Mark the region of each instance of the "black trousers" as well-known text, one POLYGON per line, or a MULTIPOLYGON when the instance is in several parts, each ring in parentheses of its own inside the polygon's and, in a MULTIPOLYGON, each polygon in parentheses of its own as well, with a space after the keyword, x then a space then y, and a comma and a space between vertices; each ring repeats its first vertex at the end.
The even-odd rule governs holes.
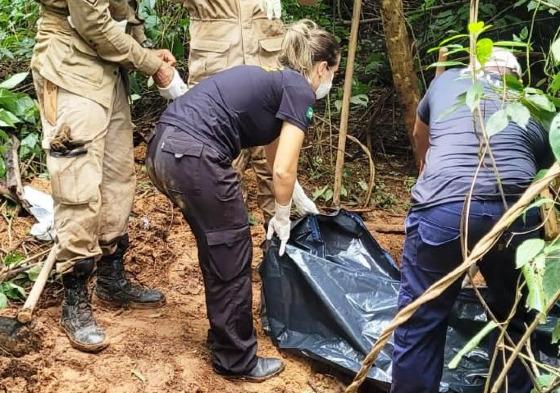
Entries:
MULTIPOLYGON (((399 309, 403 308, 419 297, 434 283, 449 273, 463 261, 461 246, 461 225, 463 202, 453 202, 422 210, 409 212, 406 221, 406 235, 401 266, 401 286, 399 296, 399 309)), ((461 280, 457 280, 443 295, 425 304, 405 323, 397 328, 394 335, 394 347, 392 376, 393 380, 391 393, 439 393, 444 361, 444 354, 449 315, 461 288, 461 280)), ((488 305, 499 322, 507 320, 515 303, 520 272, 515 266, 515 255, 517 246, 527 239, 540 237, 538 229, 540 218, 536 208, 527 213, 525 220, 519 219, 511 225, 494 247, 481 259, 480 269, 488 286, 488 305)), ((470 207, 468 238, 471 249, 499 220, 506 211, 501 201, 472 201, 470 207)), ((512 393, 529 393, 533 387, 529 375, 520 361, 516 361, 508 374, 507 384, 501 391, 512 393)), ((508 333, 515 344, 525 333, 525 324, 530 324, 534 316, 526 310, 523 296, 508 327, 508 333)), ((493 382, 503 368, 502 356, 498 356, 493 373, 490 378, 493 382)), ((491 353, 493 353, 498 336, 495 330, 490 337, 491 353)))
POLYGON ((200 265, 204 280, 207 310, 210 326, 209 337, 212 342, 213 364, 217 371, 224 373, 241 373, 251 370, 256 364, 257 343, 252 318, 252 295, 251 276, 252 242, 248 219, 237 174, 231 165, 231 160, 207 144, 201 142, 185 132, 164 124, 158 124, 156 131, 149 143, 146 166, 151 179, 158 189, 168 196, 182 211, 196 238, 200 265))

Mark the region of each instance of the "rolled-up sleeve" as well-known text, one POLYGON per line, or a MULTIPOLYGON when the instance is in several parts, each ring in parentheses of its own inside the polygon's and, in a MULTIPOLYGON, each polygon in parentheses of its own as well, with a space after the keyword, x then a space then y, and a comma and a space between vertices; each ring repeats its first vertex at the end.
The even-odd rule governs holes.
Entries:
POLYGON ((70 16, 77 32, 103 60, 119 64, 128 68, 137 70, 148 76, 155 74, 162 64, 162 60, 151 51, 144 48, 130 36, 120 30, 108 12, 109 0, 67 0, 70 16))

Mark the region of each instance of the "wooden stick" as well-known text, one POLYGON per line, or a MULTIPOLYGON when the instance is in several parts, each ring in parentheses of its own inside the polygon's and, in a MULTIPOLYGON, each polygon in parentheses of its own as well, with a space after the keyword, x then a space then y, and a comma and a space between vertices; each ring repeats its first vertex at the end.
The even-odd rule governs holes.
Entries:
POLYGON ((7 169, 6 182, 7 187, 11 194, 18 204, 28 211, 30 206, 24 197, 23 187, 19 162, 19 154, 18 154, 20 142, 15 135, 11 135, 10 148, 6 155, 6 165, 7 169))
POLYGON ((359 29, 359 25, 362 5, 362 0, 354 0, 352 23, 349 45, 347 64, 345 78, 344 91, 341 114, 341 121, 338 145, 337 158, 335 170, 335 176, 333 202, 335 206, 340 206, 340 195, 342 187, 342 181, 344 161, 344 155, 346 144, 350 110, 350 102, 352 94, 352 84, 359 29))
POLYGON ((404 234, 405 232, 404 226, 402 225, 380 224, 374 223, 372 224, 367 224, 367 226, 368 230, 381 233, 396 234, 404 234))
POLYGON ((358 139, 350 135, 347 135, 347 138, 356 143, 364 152, 368 158, 369 168, 370 177, 369 178, 367 191, 362 206, 365 209, 369 207, 371 198, 372 197, 375 180, 375 167, 372 155, 370 151, 367 147, 362 144, 358 139))
POLYGON ((9 266, 1 270, 0 271, 0 284, 13 278, 17 276, 21 272, 25 271, 36 265, 34 261, 42 257, 51 251, 47 249, 36 254, 14 265, 9 266))
POLYGON ((0 182, 0 196, 4 197, 5 198, 12 199, 14 198, 7 186, 4 182, 0 182))
MULTIPOLYGON (((545 221, 544 222, 544 227, 545 239, 550 241, 555 239, 559 235, 558 220, 555 207, 553 202, 547 203, 541 206, 541 215, 545 221)), ((548 187, 540 194, 541 198, 547 199, 554 200, 554 198, 548 187)))
POLYGON ((55 247, 53 246, 50 251, 49 255, 44 263, 40 273, 22 309, 17 313, 17 320, 22 323, 29 323, 32 319, 33 312, 42 293, 56 260, 55 247))
MULTIPOLYGON (((439 51, 438 59, 438 63, 442 63, 448 60, 448 50, 446 47, 442 47, 439 51)), ((436 77, 440 75, 445 71, 446 67, 440 65, 436 67, 436 71, 435 73, 436 77)))

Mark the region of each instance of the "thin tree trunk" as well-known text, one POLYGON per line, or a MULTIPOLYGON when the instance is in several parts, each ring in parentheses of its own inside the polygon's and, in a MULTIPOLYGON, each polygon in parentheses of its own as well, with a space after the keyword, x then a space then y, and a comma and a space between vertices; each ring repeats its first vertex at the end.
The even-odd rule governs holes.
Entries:
POLYGON ((354 0, 353 11, 353 22, 351 30, 345 78, 344 91, 341 113, 341 123, 339 132, 339 136, 337 158, 335 169, 335 180, 333 190, 333 203, 335 207, 340 207, 340 197, 342 186, 342 182, 344 162, 344 158, 348 127, 349 122, 351 97, 352 95, 352 83, 354 71, 354 67, 359 31, 359 21, 361 13, 362 4, 362 0, 354 0))
POLYGON ((414 69, 414 63, 404 17, 404 13, 402 0, 380 0, 381 6, 381 14, 386 42, 387 50, 393 76, 394 85, 403 109, 404 121, 414 151, 414 146, 412 136, 416 115, 416 111, 419 100, 419 93, 417 76, 414 69))

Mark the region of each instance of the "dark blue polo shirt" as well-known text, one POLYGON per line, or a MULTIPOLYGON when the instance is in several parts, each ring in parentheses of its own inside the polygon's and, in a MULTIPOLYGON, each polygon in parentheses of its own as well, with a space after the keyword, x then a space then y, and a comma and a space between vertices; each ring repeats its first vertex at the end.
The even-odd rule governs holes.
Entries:
POLYGON ((283 121, 287 121, 305 132, 309 126, 312 119, 315 96, 311 86, 304 76, 290 69, 270 71, 257 66, 242 65, 223 71, 203 80, 193 88, 170 104, 161 117, 159 122, 173 125, 206 143, 233 159, 238 156, 241 149, 269 144, 279 137, 283 121))
MULTIPOLYGON (((455 69, 447 71, 434 80, 418 108, 418 117, 429 126, 429 149, 426 157, 425 168, 412 191, 412 209, 417 210, 449 202, 463 201, 469 192, 479 160, 481 149, 480 136, 476 135, 473 123, 473 116, 468 107, 464 106, 445 116, 441 116, 457 102, 457 97, 468 90, 472 84, 470 76, 462 76, 460 70, 455 69)), ((554 159, 548 140, 548 133, 535 121, 531 120, 525 130, 512 122, 501 132, 491 137, 490 143, 504 191, 508 198, 514 199, 521 195, 531 183, 538 170, 551 165, 554 159)), ((492 160, 487 156, 475 183, 473 200, 501 200, 497 178, 492 167, 492 160)), ((500 97, 490 85, 500 80, 485 76, 481 80, 485 87, 485 94, 488 98, 483 101, 481 106, 486 120, 501 107, 500 97)))

